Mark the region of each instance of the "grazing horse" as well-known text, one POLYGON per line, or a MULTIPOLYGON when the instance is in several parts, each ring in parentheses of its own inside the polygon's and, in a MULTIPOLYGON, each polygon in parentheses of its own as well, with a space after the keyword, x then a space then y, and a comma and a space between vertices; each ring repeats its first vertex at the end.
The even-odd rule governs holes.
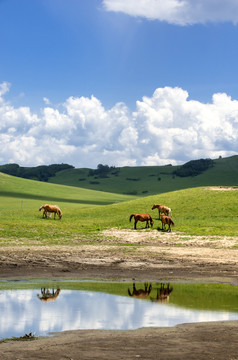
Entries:
POLYGON ((166 288, 164 283, 161 283, 161 284, 160 288, 157 288, 157 294, 156 298, 151 298, 150 296, 150 300, 153 302, 165 303, 169 301, 169 298, 173 290, 173 289, 172 285, 171 288, 169 283, 168 283, 166 288))
POLYGON ((128 287, 128 292, 129 296, 137 298, 147 298, 151 292, 152 288, 152 284, 144 283, 144 289, 139 289, 137 290, 135 286, 135 283, 133 283, 133 290, 132 294, 130 290, 128 287))
POLYGON ((135 223, 134 221, 134 229, 136 229, 136 225, 138 221, 144 222, 145 220, 146 222, 146 227, 144 228, 149 228, 149 220, 150 222, 151 227, 153 227, 153 224, 154 222, 149 214, 145 213, 146 214, 131 214, 130 217, 129 221, 131 222, 131 220, 134 216, 135 223))
POLYGON ((159 204, 154 204, 152 208, 152 210, 156 209, 157 207, 159 214, 159 220, 160 218, 160 214, 164 214, 168 216, 170 213, 171 215, 171 209, 169 207, 159 204))
POLYGON ((43 217, 47 218, 47 212, 52 213, 54 213, 54 218, 55 220, 55 215, 57 214, 60 220, 62 216, 62 213, 59 207, 56 205, 44 204, 46 205, 42 205, 39 209, 40 212, 43 208, 44 209, 43 216, 43 217))
POLYGON ((162 231, 163 229, 166 230, 166 225, 168 225, 168 230, 172 231, 171 230, 171 226, 174 226, 174 223, 171 217, 170 216, 162 215, 161 215, 160 219, 162 223, 162 231))
POLYGON ((55 301, 57 298, 60 292, 60 288, 57 288, 57 290, 52 289, 52 291, 49 290, 51 289, 41 288, 41 295, 39 294, 37 294, 37 296, 40 300, 44 302, 55 301))

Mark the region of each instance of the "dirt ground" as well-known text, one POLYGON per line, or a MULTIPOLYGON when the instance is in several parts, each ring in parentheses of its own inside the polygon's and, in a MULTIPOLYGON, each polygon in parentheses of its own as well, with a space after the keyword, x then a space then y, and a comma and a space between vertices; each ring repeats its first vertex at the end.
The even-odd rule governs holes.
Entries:
MULTIPOLYGON (((11 247, 2 247, 0 254, 0 279, 48 278, 107 279, 144 281, 179 280, 225 282, 238 285, 238 237, 192 237, 184 236, 175 232, 168 233, 155 230, 127 230, 111 229, 103 232, 97 241, 88 239, 82 243, 80 239, 75 239, 75 244, 81 246, 63 246, 45 247, 33 246, 11 247)), ((82 330, 65 332, 49 338, 30 341, 9 341, 0 344, 0 359, 17 359, 21 360, 32 359, 69 359, 73 360, 84 359, 191 359, 217 359, 238 360, 238 321, 230 322, 190 324, 186 324, 170 328, 154 328, 125 331, 82 330)))

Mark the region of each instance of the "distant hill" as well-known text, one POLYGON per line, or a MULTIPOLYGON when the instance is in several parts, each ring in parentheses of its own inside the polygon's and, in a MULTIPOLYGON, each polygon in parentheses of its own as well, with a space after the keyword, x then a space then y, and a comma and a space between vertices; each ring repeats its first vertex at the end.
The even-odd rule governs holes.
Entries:
POLYGON ((16 164, 9 164, 0 166, 0 172, 4 172, 12 175, 59 184, 101 191, 131 195, 142 196, 152 195, 177 190, 201 186, 238 186, 238 155, 232 157, 215 159, 216 160, 206 159, 192 160, 181 166, 171 166, 173 165, 161 166, 129 167, 110 167, 106 165, 99 164, 97 169, 83 168, 76 169, 72 166, 67 164, 43 166, 38 167, 26 168, 20 167, 16 164), (16 173, 9 173, 9 168, 12 172, 13 168, 16 173))

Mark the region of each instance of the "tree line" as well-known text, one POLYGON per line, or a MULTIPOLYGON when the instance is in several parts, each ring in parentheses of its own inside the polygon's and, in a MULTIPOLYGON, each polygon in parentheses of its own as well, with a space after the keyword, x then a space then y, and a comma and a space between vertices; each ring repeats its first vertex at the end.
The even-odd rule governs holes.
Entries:
POLYGON ((47 182, 50 177, 54 176, 57 172, 68 169, 72 169, 75 167, 74 166, 66 164, 59 164, 45 165, 34 167, 22 167, 17 164, 13 163, 11 164, 0 165, 0 172, 19 177, 36 180, 47 182))

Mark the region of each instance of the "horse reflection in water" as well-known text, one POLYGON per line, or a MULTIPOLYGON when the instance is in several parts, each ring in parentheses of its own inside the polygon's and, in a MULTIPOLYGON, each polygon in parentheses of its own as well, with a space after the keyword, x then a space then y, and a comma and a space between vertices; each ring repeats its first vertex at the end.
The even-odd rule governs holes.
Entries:
POLYGON ((152 288, 152 284, 144 283, 144 289, 140 288, 141 289, 136 289, 135 284, 134 282, 133 285, 133 290, 132 294, 129 287, 128 289, 128 292, 129 296, 136 298, 147 298, 151 292, 152 288))
POLYGON ((48 288, 41 288, 41 294, 37 294, 37 296, 40 300, 44 302, 55 301, 57 298, 60 292, 60 288, 57 288, 55 291, 54 288, 52 290, 48 288))
POLYGON ((173 287, 168 283, 166 288, 164 283, 161 283, 161 284, 160 288, 157 288, 157 294, 156 298, 149 297, 152 302, 165 303, 169 302, 169 299, 171 294, 173 290, 173 287))

